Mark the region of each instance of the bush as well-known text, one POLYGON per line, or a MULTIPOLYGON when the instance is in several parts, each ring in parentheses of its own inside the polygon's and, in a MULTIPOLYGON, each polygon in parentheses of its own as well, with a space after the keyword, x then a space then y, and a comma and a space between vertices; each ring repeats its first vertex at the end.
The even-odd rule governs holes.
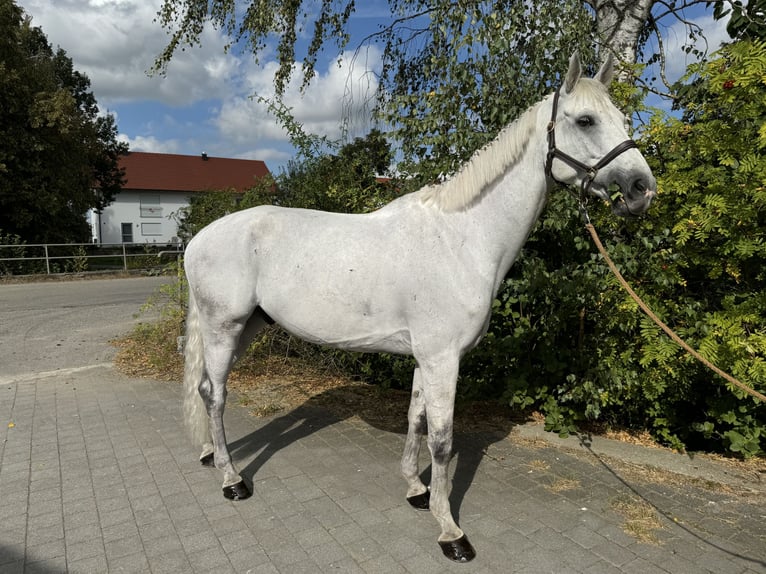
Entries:
MULTIPOLYGON (((0 259, 13 259, 29 257, 27 244, 18 234, 6 233, 0 228, 0 259)), ((40 260, 28 260, 24 261, 0 261, 0 275, 21 275, 39 273, 45 273, 45 262, 40 260)))

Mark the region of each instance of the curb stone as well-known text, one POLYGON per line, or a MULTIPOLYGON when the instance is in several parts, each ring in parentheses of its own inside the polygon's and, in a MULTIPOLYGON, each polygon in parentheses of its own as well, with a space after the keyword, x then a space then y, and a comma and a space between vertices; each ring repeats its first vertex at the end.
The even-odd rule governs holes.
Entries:
POLYGON ((736 469, 698 453, 680 453, 666 449, 642 446, 597 436, 583 434, 570 436, 563 438, 553 432, 545 431, 542 423, 531 423, 515 427, 511 433, 525 439, 539 441, 561 448, 597 456, 605 456, 631 464, 659 469, 687 477, 743 489, 755 493, 766 493, 766 475, 736 469))

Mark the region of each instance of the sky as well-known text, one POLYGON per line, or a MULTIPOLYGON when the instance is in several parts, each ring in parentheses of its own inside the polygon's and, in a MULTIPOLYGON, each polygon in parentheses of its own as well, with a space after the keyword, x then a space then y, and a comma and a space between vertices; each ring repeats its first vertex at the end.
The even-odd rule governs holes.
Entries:
MULTIPOLYGON (((255 93, 267 97, 274 95, 272 80, 276 64, 273 52, 264 54, 258 67, 249 54, 225 53, 226 36, 209 26, 204 29, 201 46, 176 53, 164 76, 147 74, 169 37, 155 19, 161 0, 17 0, 36 26, 40 26, 54 48, 61 47, 73 61, 75 69, 87 75, 101 110, 115 115, 120 139, 128 143, 132 151, 189 154, 263 160, 275 175, 295 155, 286 134, 264 106, 252 97, 255 93)), ((345 112, 355 119, 351 136, 366 134, 371 127, 368 101, 377 88, 376 72, 380 70, 381 54, 374 46, 356 55, 347 51, 339 60, 333 55, 317 62, 318 74, 304 94, 300 92, 298 78, 287 87, 285 102, 306 130, 335 140, 341 136, 340 121, 345 112)), ((362 38, 388 20, 388 0, 367 0, 357 3, 357 10, 351 21, 349 51, 355 49, 362 38)), ((682 74, 689 60, 678 48, 687 34, 678 22, 662 29, 669 55, 667 74, 674 79, 682 74)), ((711 15, 699 12, 688 15, 701 25, 712 49, 726 39, 724 23, 713 21, 711 15)))
MULTIPOLYGON (((75 69, 87 75, 100 109, 115 116, 121 140, 129 144, 132 151, 190 154, 264 160, 273 172, 295 155, 287 136, 262 104, 252 98, 255 93, 268 97, 273 95, 272 79, 276 66, 275 59, 267 54, 260 67, 254 64, 252 56, 223 52, 228 39, 208 25, 203 33, 201 47, 177 52, 163 76, 147 74, 169 38, 155 18, 161 4, 160 0, 17 0, 36 26, 40 26, 54 48, 61 47, 73 61, 75 69)), ((318 62, 318 75, 304 94, 299 93, 300 79, 289 84, 285 100, 307 131, 328 136, 332 141, 340 136, 339 126, 344 104, 351 90, 351 104, 361 109, 352 111, 352 117, 370 117, 360 112, 377 86, 376 76, 367 72, 380 68, 380 53, 374 49, 357 54, 347 52, 339 63, 336 57, 318 62)), ((381 12, 376 9, 377 0, 368 0, 353 18, 352 25, 357 35, 377 31, 381 12)), ((366 134, 372 125, 356 125, 360 135, 366 134)))

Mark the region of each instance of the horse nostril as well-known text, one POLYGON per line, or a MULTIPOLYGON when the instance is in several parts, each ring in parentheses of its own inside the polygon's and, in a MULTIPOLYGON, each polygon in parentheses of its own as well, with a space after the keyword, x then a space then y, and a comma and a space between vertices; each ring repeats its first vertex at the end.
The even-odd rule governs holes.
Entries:
POLYGON ((655 186, 650 182, 642 178, 637 178, 633 183, 631 187, 631 191, 633 191, 635 195, 649 199, 653 199, 656 195, 655 186))

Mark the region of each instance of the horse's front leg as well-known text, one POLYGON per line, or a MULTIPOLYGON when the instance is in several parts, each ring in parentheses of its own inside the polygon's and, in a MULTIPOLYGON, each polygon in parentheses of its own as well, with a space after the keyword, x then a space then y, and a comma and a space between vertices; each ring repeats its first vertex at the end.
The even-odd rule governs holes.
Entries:
POLYGON ((465 535, 455 522, 451 512, 449 500, 448 469, 452 454, 453 416, 459 361, 459 356, 441 357, 437 360, 419 363, 421 369, 428 431, 427 443, 432 457, 432 469, 430 499, 430 510, 441 526, 439 543, 445 556, 457 562, 466 562, 475 558, 475 551, 465 535))
POLYGON ((408 416, 408 431, 401 463, 401 471, 408 483, 407 500, 416 510, 429 510, 429 493, 427 488, 421 480, 419 469, 419 455, 423 437, 426 435, 427 427, 425 404, 425 400, 420 369, 416 367, 413 378, 411 399, 408 416))

